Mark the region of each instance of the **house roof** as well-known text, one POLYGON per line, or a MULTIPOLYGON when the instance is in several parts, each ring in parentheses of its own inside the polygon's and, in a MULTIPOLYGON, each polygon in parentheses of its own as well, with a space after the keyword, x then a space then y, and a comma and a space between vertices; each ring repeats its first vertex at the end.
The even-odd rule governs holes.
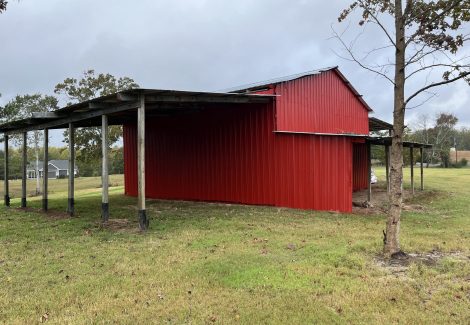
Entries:
POLYGON ((67 170, 68 168, 68 160, 50 160, 49 163, 57 167, 58 169, 63 170, 67 170))
POLYGON ((339 70, 338 65, 333 67, 328 67, 309 71, 291 75, 282 77, 244 85, 224 90, 225 92, 234 93, 248 93, 257 91, 265 89, 269 86, 278 84, 310 76, 322 74, 323 73, 332 71, 336 73, 343 81, 359 100, 365 107, 368 111, 373 112, 372 108, 366 103, 361 94, 356 90, 345 76, 339 70))
MULTIPOLYGON (((68 170, 68 160, 51 160, 50 159, 49 164, 53 166, 57 169, 62 170, 68 170)), ((43 161, 39 161, 38 166, 38 167, 41 171, 43 168, 43 161)), ((28 166, 28 169, 35 169, 35 161, 28 166)), ((77 169, 76 165, 75 168, 76 169, 77 169)))

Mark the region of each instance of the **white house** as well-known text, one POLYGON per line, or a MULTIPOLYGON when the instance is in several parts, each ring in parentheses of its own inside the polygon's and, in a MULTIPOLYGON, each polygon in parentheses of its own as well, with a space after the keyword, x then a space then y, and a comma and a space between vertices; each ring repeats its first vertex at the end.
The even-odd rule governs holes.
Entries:
MULTIPOLYGON (((59 178, 65 178, 69 176, 68 164, 68 160, 50 160, 48 166, 48 179, 59 178)), ((36 167, 34 162, 28 166, 27 171, 27 178, 32 179, 36 179, 36 167)), ((39 161, 38 167, 39 173, 39 177, 43 178, 43 162, 39 161)), ((78 169, 75 165, 74 174, 76 178, 78 175, 78 169)))

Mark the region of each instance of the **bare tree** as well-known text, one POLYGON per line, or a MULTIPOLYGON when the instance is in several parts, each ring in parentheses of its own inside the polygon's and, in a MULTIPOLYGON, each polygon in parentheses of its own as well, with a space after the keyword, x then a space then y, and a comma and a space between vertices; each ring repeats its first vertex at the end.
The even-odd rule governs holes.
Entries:
POLYGON ((388 257, 398 257, 404 254, 401 250, 399 238, 402 207, 403 151, 403 140, 405 116, 406 109, 420 106, 433 97, 432 91, 436 88, 462 79, 469 82, 470 68, 470 58, 465 55, 459 56, 468 38, 465 32, 470 20, 470 0, 356 0, 342 12, 338 19, 340 23, 348 18, 355 19, 353 13, 359 11, 358 24, 363 31, 349 43, 345 40, 345 35, 333 31, 335 36, 344 47, 348 59, 356 63, 363 68, 384 78, 393 86, 394 101, 393 110, 393 133, 391 151, 391 172, 390 208, 388 213, 384 243, 384 254, 388 257), (371 27, 380 32, 385 45, 370 49, 365 55, 358 55, 354 46, 358 41, 371 27), (416 103, 417 98, 421 98, 421 102, 416 103))
MULTIPOLYGON (((425 113, 419 115, 414 123, 413 130, 414 131, 413 135, 415 140, 422 143, 427 144, 431 144, 431 123, 429 115, 425 113)), ((426 157, 422 157, 426 163, 426 166, 429 167, 429 164, 432 163, 435 147, 424 151, 423 155, 426 157)))
POLYGON ((449 152, 457 133, 456 126, 459 119, 451 113, 436 113, 432 126, 428 115, 422 113, 418 118, 418 120, 415 125, 413 136, 417 141, 427 144, 432 144, 433 146, 429 151, 427 158, 427 163, 440 160, 444 168, 449 166, 449 152))

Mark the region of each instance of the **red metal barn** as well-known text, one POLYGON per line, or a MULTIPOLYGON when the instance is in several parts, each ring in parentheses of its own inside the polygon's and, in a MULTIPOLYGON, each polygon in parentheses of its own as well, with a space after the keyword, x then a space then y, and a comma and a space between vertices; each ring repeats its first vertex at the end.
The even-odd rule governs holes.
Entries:
MULTIPOLYGON (((352 191, 367 187, 367 149, 364 142, 369 133, 369 123, 368 114, 371 110, 336 67, 249 86, 232 91, 239 93, 255 93, 277 95, 270 104, 207 104, 197 109, 166 116, 148 117, 146 121, 146 194, 148 198, 182 200, 212 201, 348 212, 352 210, 352 191)), ((125 193, 133 196, 137 196, 137 180, 136 123, 130 122, 124 125, 125 193)))

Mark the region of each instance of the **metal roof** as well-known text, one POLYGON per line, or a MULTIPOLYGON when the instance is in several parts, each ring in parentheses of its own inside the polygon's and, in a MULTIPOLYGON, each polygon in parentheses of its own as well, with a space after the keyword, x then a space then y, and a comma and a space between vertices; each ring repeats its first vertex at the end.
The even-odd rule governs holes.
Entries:
MULTIPOLYGON (((375 145, 385 145, 390 146, 392 143, 392 137, 367 137, 367 140, 370 144, 375 145)), ((403 141, 403 147, 414 148, 432 148, 432 144, 427 144, 416 142, 407 141, 403 141)))
POLYGON ((393 125, 389 123, 374 117, 369 117, 369 130, 370 132, 388 130, 393 130, 393 125))
POLYGON ((180 91, 175 90, 143 89, 139 88, 119 92, 64 107, 52 112, 42 113, 33 113, 29 118, 5 123, 0 125, 0 132, 9 133, 14 133, 47 128, 65 128, 71 122, 77 127, 86 126, 101 126, 101 115, 109 115, 109 124, 120 124, 136 117, 136 110, 140 105, 139 96, 145 95, 146 111, 151 115, 166 115, 174 113, 181 113, 182 111, 203 109, 205 105, 216 104, 237 104, 266 103, 272 101, 274 96, 270 95, 206 92, 180 91))
POLYGON ((342 74, 337 66, 333 66, 309 71, 278 78, 263 81, 250 84, 243 85, 229 89, 225 89, 224 92, 237 93, 248 93, 262 90, 267 88, 270 86, 282 83, 287 82, 306 77, 316 75, 327 72, 332 71, 336 73, 343 81, 355 95, 368 111, 373 112, 372 108, 368 105, 359 93, 352 85, 346 77, 342 74))
POLYGON ((308 76, 320 74, 320 73, 332 70, 338 67, 328 67, 326 68, 318 69, 295 74, 277 78, 270 79, 258 82, 242 85, 235 87, 223 90, 225 92, 235 92, 233 93, 252 91, 261 89, 271 85, 280 83, 294 80, 308 76))

